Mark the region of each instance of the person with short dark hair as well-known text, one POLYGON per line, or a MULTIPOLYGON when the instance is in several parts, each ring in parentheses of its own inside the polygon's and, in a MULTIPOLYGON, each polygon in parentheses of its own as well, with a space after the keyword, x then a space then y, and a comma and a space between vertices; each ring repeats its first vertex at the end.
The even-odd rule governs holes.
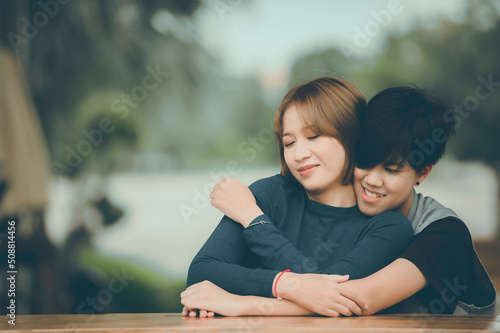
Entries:
POLYGON ((398 259, 382 270, 363 280, 351 281, 356 286, 365 287, 363 296, 371 309, 368 313, 373 313, 399 302, 387 311, 400 313, 495 314, 496 293, 493 284, 475 252, 470 233, 467 227, 454 211, 443 206, 434 199, 415 192, 414 187, 421 184, 444 153, 447 140, 454 132, 456 121, 447 111, 446 106, 432 99, 422 90, 411 87, 396 87, 384 90, 372 98, 362 116, 362 133, 356 154, 357 166, 355 170, 355 190, 360 210, 367 215, 373 215, 389 210, 397 211, 408 217, 412 225, 415 235, 411 243, 398 259))

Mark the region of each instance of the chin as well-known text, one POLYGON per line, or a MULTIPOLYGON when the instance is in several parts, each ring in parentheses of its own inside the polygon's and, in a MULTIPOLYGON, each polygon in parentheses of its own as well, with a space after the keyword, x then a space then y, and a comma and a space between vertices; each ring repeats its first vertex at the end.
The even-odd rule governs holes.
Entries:
POLYGON ((302 180, 301 182, 300 180, 301 185, 308 191, 311 192, 316 191, 318 190, 320 186, 319 185, 314 183, 313 181, 307 180, 306 181, 302 180))
POLYGON ((371 216, 377 215, 383 212, 383 210, 376 207, 367 207, 363 205, 359 205, 358 203, 358 207, 359 209, 364 215, 371 216))

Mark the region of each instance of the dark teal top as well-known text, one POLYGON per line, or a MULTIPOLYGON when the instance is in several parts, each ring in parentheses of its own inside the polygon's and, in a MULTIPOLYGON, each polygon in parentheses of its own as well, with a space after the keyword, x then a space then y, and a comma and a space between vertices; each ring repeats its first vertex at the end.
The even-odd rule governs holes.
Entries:
POLYGON ((207 279, 229 292, 241 295, 251 295, 272 297, 272 283, 276 274, 285 269, 298 273, 349 274, 352 280, 370 275, 396 259, 409 243, 413 235, 412 227, 407 219, 402 214, 394 212, 386 212, 373 217, 364 216, 356 206, 345 208, 329 206, 310 200, 302 186, 295 182, 290 182, 280 174, 257 181, 250 186, 258 205, 265 214, 258 217, 245 229, 238 223, 225 216, 191 263, 188 274, 187 286, 207 279))

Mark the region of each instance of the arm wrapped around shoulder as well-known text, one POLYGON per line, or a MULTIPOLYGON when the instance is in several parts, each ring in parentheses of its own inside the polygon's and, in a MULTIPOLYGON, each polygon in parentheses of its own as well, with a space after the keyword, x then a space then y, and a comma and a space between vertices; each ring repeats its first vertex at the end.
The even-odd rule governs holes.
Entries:
POLYGON ((360 240, 352 250, 347 255, 334 265, 333 269, 329 272, 321 272, 324 273, 349 274, 350 279, 357 279, 365 277, 372 274, 386 266, 397 258, 402 253, 413 237, 413 230, 410 223, 406 217, 400 213, 391 211, 382 213, 373 217, 367 222, 368 224, 360 236, 360 240))

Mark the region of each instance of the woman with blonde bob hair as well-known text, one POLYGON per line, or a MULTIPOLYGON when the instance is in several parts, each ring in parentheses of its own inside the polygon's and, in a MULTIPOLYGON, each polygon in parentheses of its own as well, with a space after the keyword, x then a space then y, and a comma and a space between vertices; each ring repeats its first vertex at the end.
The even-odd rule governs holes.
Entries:
POLYGON ((346 81, 331 77, 321 77, 302 85, 292 88, 285 96, 278 109, 275 120, 275 133, 277 137, 280 152, 281 174, 291 181, 296 181, 290 171, 284 157, 285 148, 283 142, 283 117, 287 109, 292 106, 300 109, 299 116, 302 122, 309 125, 316 134, 335 138, 343 147, 346 154, 344 168, 340 176, 342 185, 352 185, 353 173, 355 162, 355 151, 360 135, 360 127, 358 115, 366 105, 365 98, 359 89, 346 81))
POLYGON ((189 268, 187 288, 181 295, 184 315, 206 317, 216 313, 229 316, 263 314, 262 302, 270 302, 272 310, 266 315, 301 315, 314 313, 291 301, 283 291, 293 292, 289 285, 295 282, 287 277, 289 271, 300 274, 301 278, 323 279, 338 282, 336 304, 324 313, 331 316, 361 314, 363 303, 354 293, 342 289, 341 282, 366 277, 390 263, 400 254, 412 238, 413 232, 408 220, 401 213, 387 212, 371 217, 362 214, 357 207, 353 186, 354 155, 360 134, 359 115, 367 105, 361 92, 353 85, 341 79, 330 77, 321 77, 290 89, 278 108, 275 120, 275 131, 278 141, 282 173, 255 182, 249 187, 235 179, 223 179, 211 193, 212 204, 226 215, 193 260, 189 268))

